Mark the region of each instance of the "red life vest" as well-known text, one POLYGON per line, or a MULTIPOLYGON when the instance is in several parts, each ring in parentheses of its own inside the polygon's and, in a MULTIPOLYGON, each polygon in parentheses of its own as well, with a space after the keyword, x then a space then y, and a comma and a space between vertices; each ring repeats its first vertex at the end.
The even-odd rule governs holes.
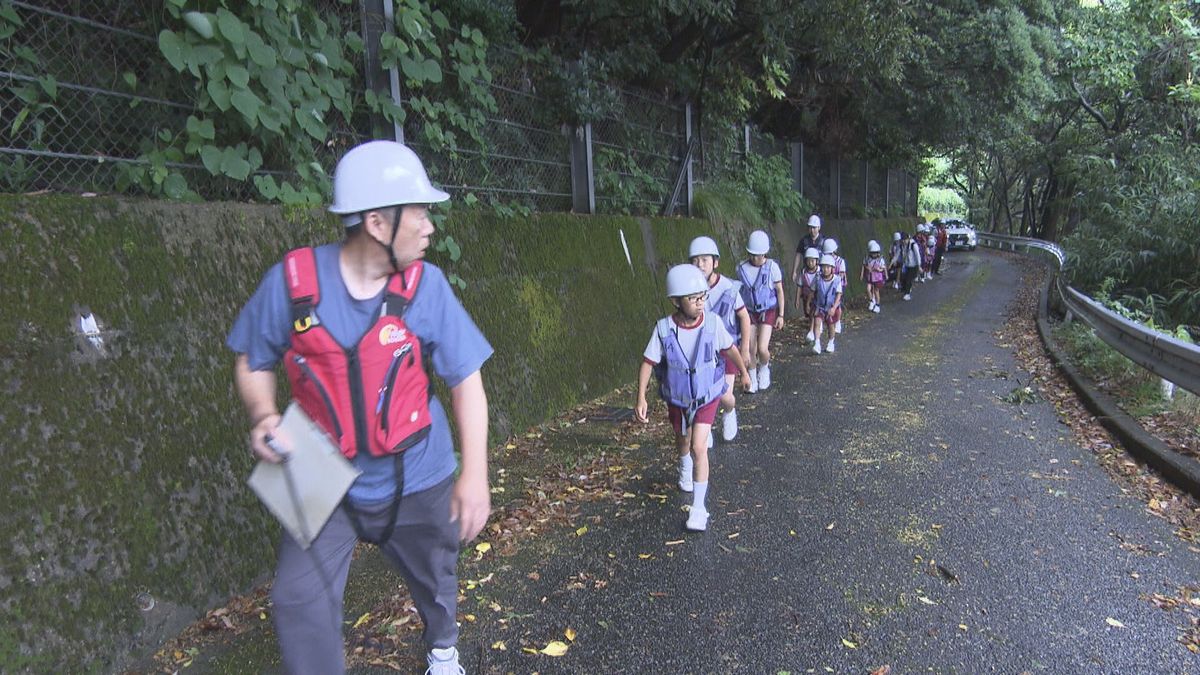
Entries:
POLYGON ((401 452, 425 438, 430 431, 429 380, 423 364, 420 339, 407 326, 402 318, 417 290, 424 266, 419 260, 389 277, 379 318, 352 349, 344 349, 324 327, 316 313, 320 292, 313 248, 305 247, 288 252, 282 266, 292 306, 291 348, 285 353, 285 366, 295 401, 337 442, 346 458, 352 458, 364 448, 377 457, 401 452))

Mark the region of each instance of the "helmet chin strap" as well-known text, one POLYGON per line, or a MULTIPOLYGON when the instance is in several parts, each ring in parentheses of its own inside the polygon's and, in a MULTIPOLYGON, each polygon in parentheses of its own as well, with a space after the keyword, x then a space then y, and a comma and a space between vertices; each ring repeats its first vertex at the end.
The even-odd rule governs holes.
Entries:
POLYGON ((403 205, 397 205, 392 225, 392 230, 390 238, 387 244, 371 236, 370 239, 385 249, 388 255, 389 261, 393 269, 397 273, 401 271, 396 257, 394 253, 394 242, 397 236, 403 211, 403 205))

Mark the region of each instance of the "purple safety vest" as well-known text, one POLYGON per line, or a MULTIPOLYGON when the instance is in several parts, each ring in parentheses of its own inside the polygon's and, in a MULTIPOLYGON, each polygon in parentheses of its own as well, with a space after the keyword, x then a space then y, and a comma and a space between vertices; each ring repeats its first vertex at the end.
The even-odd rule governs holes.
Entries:
POLYGON ((740 339, 740 326, 737 321, 736 316, 736 312, 734 308, 736 299, 736 292, 732 287, 727 289, 710 305, 709 310, 711 313, 720 317, 727 331, 733 338, 736 344, 740 339))
POLYGON ((815 304, 817 308, 822 311, 827 311, 832 308, 836 300, 835 280, 839 277, 835 274, 828 280, 818 275, 815 285, 815 304))
POLYGON ((715 327, 707 321, 703 324, 696 346, 696 352, 691 359, 684 353, 671 317, 666 317, 658 322, 656 331, 663 347, 663 358, 659 365, 658 375, 660 387, 660 394, 664 401, 687 411, 687 422, 691 422, 697 409, 717 399, 725 392, 724 368, 719 366, 715 327))
POLYGON ((738 265, 738 274, 742 284, 741 292, 745 303, 750 311, 757 313, 765 312, 778 305, 775 291, 771 284, 768 263, 759 268, 759 274, 752 285, 745 274, 745 265, 738 265))

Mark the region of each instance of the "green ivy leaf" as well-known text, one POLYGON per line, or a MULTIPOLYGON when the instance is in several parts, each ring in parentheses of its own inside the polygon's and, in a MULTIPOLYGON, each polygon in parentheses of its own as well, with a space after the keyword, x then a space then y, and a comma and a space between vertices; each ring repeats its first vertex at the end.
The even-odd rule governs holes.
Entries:
POLYGON ((232 84, 240 89, 244 89, 248 86, 249 80, 249 73, 247 69, 240 65, 229 65, 226 70, 226 75, 232 84))
POLYGON ((261 106, 258 112, 259 122, 267 129, 273 132, 278 133, 282 130, 283 118, 276 108, 269 106, 261 106))
POLYGON ((272 201, 278 198, 280 189, 272 175, 255 175, 253 181, 260 194, 267 200, 272 201))
POLYGON ((222 153, 221 149, 213 145, 206 145, 200 149, 200 157, 203 164, 210 174, 215 175, 219 174, 221 170, 222 153))
POLYGON ((444 240, 446 244, 446 249, 452 262, 458 261, 460 259, 462 251, 460 246, 454 238, 447 235, 444 240))
POLYGON ((235 180, 244 180, 248 177, 251 170, 251 166, 244 156, 245 149, 245 145, 241 144, 238 148, 226 148, 223 153, 220 166, 221 172, 235 180))
POLYGON ((163 182, 163 190, 165 195, 171 199, 181 199, 187 194, 188 190, 187 182, 181 174, 173 172, 166 176, 163 182))
POLYGON ((162 30, 159 35, 158 42, 160 51, 175 70, 179 72, 183 71, 186 65, 185 57, 189 46, 175 33, 169 30, 162 30))
POLYGON ((253 129, 257 124, 258 116, 258 112, 262 105, 261 99, 251 91, 244 89, 239 89, 233 93, 230 99, 231 104, 240 112, 253 129))
POLYGON ((400 61, 401 68, 406 78, 415 82, 423 82, 424 78, 424 71, 421 63, 407 56, 401 56, 400 61))
POLYGON ((127 71, 122 74, 123 79, 127 85, 131 89, 136 89, 137 84, 138 80, 136 75, 133 72, 127 71))
POLYGON ((51 75, 44 75, 38 79, 39 84, 43 90, 51 100, 56 100, 58 91, 56 78, 51 75))
POLYGON ((228 89, 223 80, 210 79, 206 87, 207 92, 219 110, 226 113, 231 108, 231 97, 228 89))
POLYGON ((244 27, 240 19, 226 9, 222 8, 217 12, 217 25, 222 35, 234 45, 240 46, 245 44, 246 39, 244 27))
POLYGON ((194 11, 183 13, 184 21, 193 31, 206 40, 212 39, 214 35, 211 19, 205 13, 194 11))
POLYGON ((418 18, 414 16, 415 12, 407 11, 401 17, 401 22, 407 34, 415 40, 420 40, 425 31, 418 18))
POLYGON ((262 42, 260 37, 257 41, 251 39, 247 45, 249 54, 252 61, 257 65, 265 69, 274 69, 277 65, 276 51, 262 42))
POLYGON ((443 77, 440 65, 434 59, 426 59, 422 65, 422 70, 424 74, 424 79, 429 82, 435 84, 442 82, 443 77))

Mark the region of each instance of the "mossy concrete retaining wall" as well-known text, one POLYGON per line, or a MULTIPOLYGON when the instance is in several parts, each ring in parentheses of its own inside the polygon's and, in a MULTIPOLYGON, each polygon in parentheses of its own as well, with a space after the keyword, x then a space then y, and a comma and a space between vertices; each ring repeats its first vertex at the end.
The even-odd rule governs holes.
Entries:
MULTIPOLYGON (((323 213, 234 204, 191 205, 55 196, 0 198, 0 383, 0 434, 4 438, 0 477, 7 490, 0 525, 9 553, 0 564, 0 670, 7 672, 113 672, 231 593, 242 591, 271 572, 278 529, 243 484, 253 464, 245 448, 246 420, 231 383, 232 357, 223 347, 224 334, 268 267, 291 246, 337 240, 341 230, 323 213), (80 332, 79 314, 90 308, 101 329, 99 349, 80 332)), ((653 320, 670 311, 662 290, 666 267, 684 259, 689 239, 712 229, 700 220, 546 215, 500 220, 490 213, 456 211, 447 224, 465 252, 458 263, 436 260, 468 281, 460 296, 497 351, 483 372, 491 404, 493 441, 634 379, 653 320)), ((734 226, 716 234, 724 250, 739 258, 748 231, 734 226)), ((786 270, 799 233, 779 227, 776 246, 786 270)), ((847 228, 843 248, 856 241, 847 228)))

